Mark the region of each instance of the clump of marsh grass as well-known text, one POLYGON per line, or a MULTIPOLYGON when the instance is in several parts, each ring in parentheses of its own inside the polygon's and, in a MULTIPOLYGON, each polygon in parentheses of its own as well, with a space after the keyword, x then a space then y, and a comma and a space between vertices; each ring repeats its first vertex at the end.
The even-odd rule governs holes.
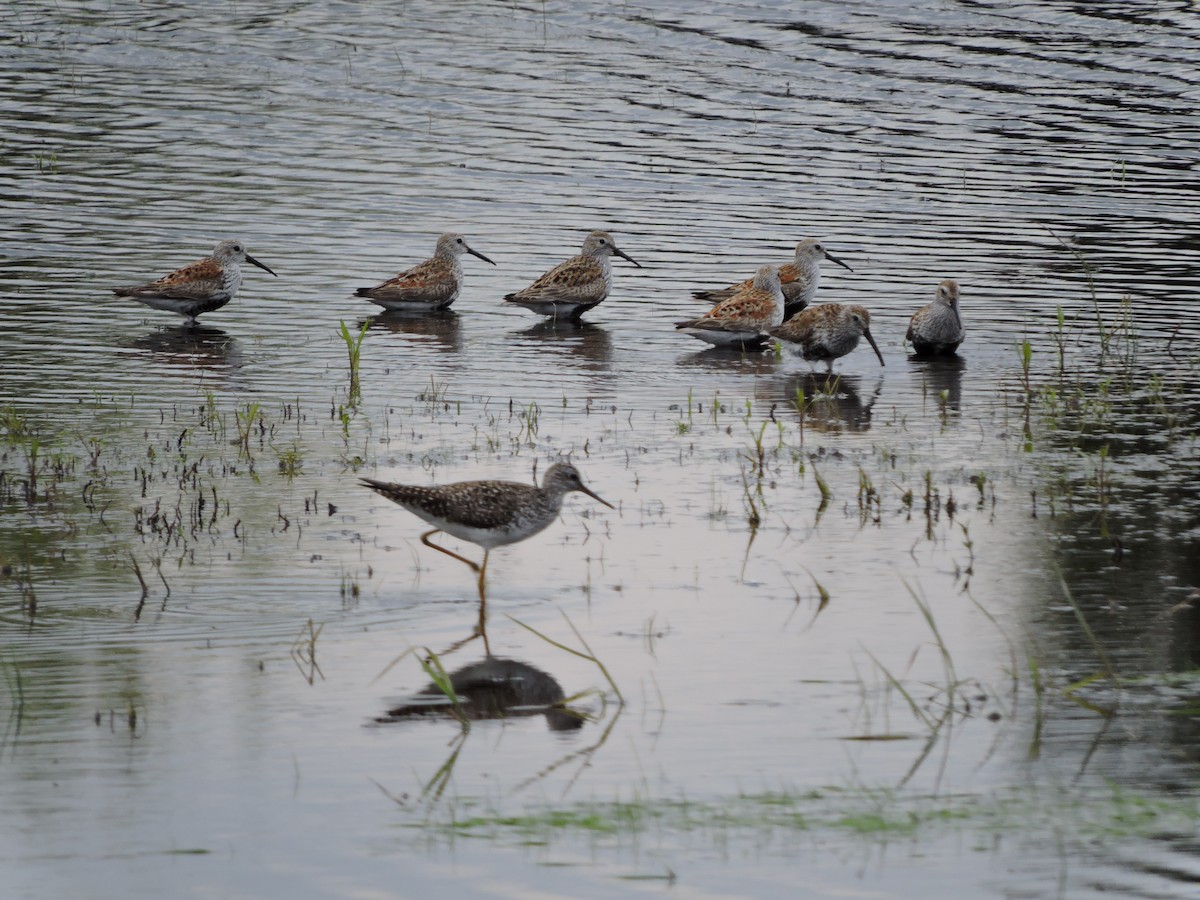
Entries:
POLYGON ((294 478, 300 471, 303 465, 303 455, 297 444, 293 443, 291 447, 278 452, 278 462, 280 474, 290 479, 294 478))
POLYGON ((1023 339, 1017 346, 1018 356, 1021 367, 1021 379, 1024 397, 1023 406, 1023 434, 1024 442, 1023 449, 1027 452, 1033 452, 1033 436, 1031 420, 1031 411, 1033 396, 1031 373, 1033 354, 1033 347, 1029 339, 1023 339))
POLYGON ((261 423, 261 410, 259 402, 251 402, 246 404, 245 409, 235 409, 236 424, 238 431, 237 444, 248 459, 252 456, 249 443, 256 422, 261 423))
POLYGON ((343 319, 339 321, 339 333, 347 349, 349 366, 350 381, 347 400, 348 405, 352 408, 356 408, 361 401, 361 387, 359 374, 360 366, 361 347, 370 326, 370 320, 365 320, 356 337, 351 332, 343 319))
POLYGON ((17 443, 33 436, 34 430, 27 417, 11 404, 0 407, 0 434, 7 443, 17 443))

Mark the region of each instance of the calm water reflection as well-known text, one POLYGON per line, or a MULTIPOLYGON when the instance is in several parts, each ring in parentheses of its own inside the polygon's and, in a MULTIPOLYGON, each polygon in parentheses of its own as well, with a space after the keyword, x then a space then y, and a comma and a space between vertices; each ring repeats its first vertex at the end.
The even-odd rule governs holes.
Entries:
POLYGON ((365 321, 370 323, 370 327, 414 338, 416 343, 450 354, 457 353, 462 349, 461 320, 457 313, 447 310, 418 315, 397 311, 390 311, 370 317, 358 323, 360 331, 365 321))
POLYGON ((545 717, 548 727, 556 732, 580 729, 584 723, 585 712, 573 713, 563 705, 565 695, 561 686, 551 675, 526 662, 493 656, 462 666, 447 674, 449 684, 458 698, 457 706, 438 685, 430 683, 417 694, 388 709, 386 716, 376 720, 383 723, 436 715, 453 718, 459 714, 469 720, 504 719, 512 717, 536 715, 545 717))
MULTIPOLYGON (((1187 841, 1098 838, 1060 815, 1085 793, 1118 783, 1150 807, 1189 792, 1197 777, 1191 593, 1200 583, 1196 376, 1200 275, 1195 264, 1197 36, 1191 3, 1046 2, 523 4, 484 2, 186 4, 58 1, 0 11, 0 219, 7 235, 0 275, 0 657, 9 686, 0 754, 0 853, 13 897, 75 896, 102 883, 134 898, 179 894, 332 896, 440 887, 617 896, 664 859, 681 884, 740 896, 795 892, 800 858, 809 897, 875 889, 891 896, 1191 896, 1187 841), (405 647, 450 646, 475 614, 463 573, 420 549, 415 524, 376 518, 354 472, 418 481, 526 476, 566 452, 619 512, 569 508, 546 536, 494 555, 492 643, 505 658, 532 659, 569 691, 610 688, 593 663, 553 647, 507 617, 604 662, 628 703, 607 740, 518 718, 478 724, 452 767, 457 809, 500 816, 598 796, 728 799, 759 789, 907 785, 911 792, 1065 791, 1048 820, 1029 813, 1027 842, 991 823, 865 868, 795 840, 671 830, 616 846, 554 838, 534 851, 414 846, 399 798, 443 766, 456 727, 442 720, 363 728, 393 698, 428 682, 415 664, 373 680, 405 647), (822 237, 855 271, 828 271, 818 298, 867 305, 887 366, 860 352, 839 363, 833 383, 792 359, 698 349, 670 324, 697 311, 689 293, 786 257, 804 236, 822 237), (107 292, 136 273, 166 271, 235 235, 275 269, 193 330, 107 292), (612 293, 583 326, 548 323, 503 308, 501 298, 556 262, 592 228, 606 228, 645 269, 620 268, 612 293), (380 314, 351 292, 452 228, 498 263, 469 271, 453 311, 424 319, 380 314), (926 599, 961 678, 978 680, 999 720, 968 716, 926 756, 921 723, 891 693, 883 670, 931 692, 948 677, 911 593, 926 599), (913 362, 900 342, 909 317, 945 276, 962 283, 968 335, 960 360, 913 362), (362 328, 361 403, 351 403, 341 324, 362 328), (289 657, 312 623, 322 673, 310 686, 289 657), (1029 657, 1052 685, 1038 702, 1008 687, 1029 657), (844 741, 890 730, 914 740, 844 741)), ((812 845, 862 848, 835 830, 812 845)))
POLYGON ((236 370, 242 366, 242 352, 239 342, 225 330, 200 325, 195 327, 184 324, 152 331, 135 337, 127 343, 129 347, 152 354, 157 363, 186 368, 203 368, 213 370, 236 370))

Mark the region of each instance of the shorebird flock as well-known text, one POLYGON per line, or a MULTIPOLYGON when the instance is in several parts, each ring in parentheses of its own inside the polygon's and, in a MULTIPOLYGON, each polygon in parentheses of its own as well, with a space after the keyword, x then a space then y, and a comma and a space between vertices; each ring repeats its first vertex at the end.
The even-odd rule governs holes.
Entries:
MULTIPOLYGON (((831 374, 834 361, 852 352, 864 336, 883 366, 884 358, 870 330, 870 314, 864 306, 814 302, 825 259, 852 271, 846 263, 830 254, 821 241, 806 238, 797 244, 792 262, 762 265, 752 278, 718 289, 694 291, 694 298, 714 305, 702 315, 675 323, 677 331, 713 345, 747 351, 763 350, 773 339, 808 362, 824 362, 831 374)), ((437 486, 419 486, 362 478, 360 483, 406 509, 434 527, 421 535, 421 542, 469 566, 476 574, 480 611, 476 634, 486 639, 486 573, 491 549, 521 541, 546 529, 559 516, 566 494, 577 491, 610 508, 611 504, 586 487, 578 470, 570 463, 557 463, 547 470, 540 486, 497 480, 469 481, 437 486), (484 557, 479 564, 429 540, 439 532, 482 547, 484 557)), ((612 256, 642 267, 618 247, 610 233, 595 230, 585 237, 580 253, 555 266, 526 287, 504 296, 504 302, 550 318, 575 322, 607 298, 613 287, 612 256)), ((149 283, 112 289, 116 295, 184 316, 192 326, 199 315, 219 309, 231 301, 242 284, 242 262, 275 274, 270 268, 247 253, 241 240, 221 240, 209 257, 149 283)), ((354 294, 391 311, 430 312, 447 309, 460 295, 464 276, 462 257, 467 254, 494 265, 493 260, 470 246, 463 235, 452 232, 440 235, 432 257, 373 287, 358 288, 354 294)), ((940 283, 934 300, 913 314, 905 337, 917 355, 953 355, 964 340, 957 282, 947 279, 940 283)))
MULTIPOLYGON (((830 254, 821 241, 807 238, 798 242, 792 262, 761 266, 752 278, 719 289, 694 291, 693 298, 715 305, 703 315, 675 323, 677 331, 713 345, 746 351, 761 350, 774 340, 809 362, 824 361, 830 374, 835 360, 853 351, 864 336, 884 366, 883 356, 871 332, 869 311, 861 305, 814 304, 824 259, 853 271, 846 263, 830 254)), ((550 318, 575 322, 607 298, 613 287, 612 256, 617 256, 640 268, 640 264, 619 248, 610 233, 595 230, 585 237, 580 253, 555 266, 526 287, 505 295, 504 302, 550 318)), ((234 297, 242 282, 241 263, 247 262, 275 275, 271 269, 248 254, 239 240, 220 241, 211 256, 149 283, 112 289, 117 296, 132 298, 151 307, 180 314, 194 326, 199 315, 220 309, 234 297)), ((433 256, 374 287, 359 287, 354 294, 391 311, 426 312, 448 309, 460 295, 464 277, 461 257, 467 253, 495 266, 493 260, 470 246, 463 235, 451 232, 439 236, 433 256)), ((917 355, 954 355, 966 336, 958 304, 959 288, 953 279, 941 281, 934 300, 913 314, 905 337, 917 355)))

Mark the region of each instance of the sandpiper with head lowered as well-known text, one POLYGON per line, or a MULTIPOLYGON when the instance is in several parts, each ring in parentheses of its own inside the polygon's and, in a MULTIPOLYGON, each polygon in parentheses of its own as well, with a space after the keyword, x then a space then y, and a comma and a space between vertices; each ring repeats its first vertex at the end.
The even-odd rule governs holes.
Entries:
POLYGON ((884 359, 870 331, 870 315, 863 306, 828 303, 808 308, 770 331, 770 335, 777 338, 787 347, 807 361, 826 360, 828 372, 832 373, 833 361, 848 354, 858 345, 860 338, 865 336, 877 355, 882 367, 884 359))
POLYGON ((480 601, 480 632, 486 620, 486 573, 490 550, 496 547, 519 542, 545 529, 559 516, 566 493, 579 491, 612 509, 611 504, 585 486, 577 469, 569 463, 557 463, 546 470, 541 486, 498 480, 467 481, 438 486, 415 486, 363 478, 361 483, 418 516, 434 527, 420 536, 422 543, 464 563, 479 575, 477 583, 480 601), (428 540, 440 531, 462 540, 477 544, 485 550, 480 565, 428 540))
POLYGON ((783 322, 784 296, 781 289, 779 268, 773 265, 765 265, 760 268, 752 281, 738 286, 734 293, 700 318, 676 323, 677 330, 714 345, 747 349, 760 348, 767 338, 767 332, 783 322))
POLYGON ((558 319, 576 320, 605 299, 611 290, 613 278, 610 259, 613 254, 619 256, 640 268, 640 264, 618 248, 611 235, 603 231, 592 231, 584 241, 581 253, 556 266, 527 287, 505 296, 505 302, 525 307, 536 313, 558 319))
POLYGON ((242 282, 241 262, 248 262, 274 275, 272 270, 246 253, 241 240, 224 240, 217 244, 211 256, 182 268, 155 281, 139 285, 112 289, 117 296, 129 297, 156 309, 174 312, 187 318, 189 325, 195 325, 197 316, 224 307, 237 292, 242 282))
POLYGON ((938 286, 935 300, 920 309, 912 316, 906 336, 917 355, 954 355, 965 337, 965 330, 959 309, 959 288, 957 282, 951 279, 944 279, 938 286))
MULTIPOLYGON (((809 238, 797 242, 793 262, 779 266, 782 290, 784 297, 784 320, 789 319, 813 301, 820 281, 820 264, 825 258, 848 270, 853 271, 848 265, 828 252, 821 241, 809 238)), ((695 299, 718 304, 729 298, 738 290, 750 285, 752 281, 748 280, 722 289, 697 291, 692 294, 695 299)))
POLYGON ((462 288, 463 276, 461 257, 465 252, 494 265, 491 259, 471 248, 461 234, 445 233, 439 237, 433 257, 416 265, 375 287, 358 288, 355 293, 388 310, 401 311, 433 311, 447 308, 456 300, 462 288))

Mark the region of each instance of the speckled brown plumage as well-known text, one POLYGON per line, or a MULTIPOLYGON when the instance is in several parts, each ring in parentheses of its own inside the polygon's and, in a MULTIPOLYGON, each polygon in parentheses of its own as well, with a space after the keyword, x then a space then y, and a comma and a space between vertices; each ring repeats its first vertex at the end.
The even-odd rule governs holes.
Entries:
POLYGON ((751 282, 739 287, 733 294, 700 318, 676 323, 676 329, 709 343, 720 346, 761 344, 769 330, 783 322, 783 296, 780 284, 778 266, 768 265, 760 268, 751 282))
MULTIPOLYGON (((820 262, 826 258, 851 272, 850 267, 827 251, 823 243, 815 239, 807 238, 797 242, 793 261, 779 267, 782 292, 784 297, 784 319, 791 318, 813 301, 820 281, 820 262)), ((730 298, 737 291, 751 285, 752 278, 721 289, 696 291, 692 294, 695 299, 718 304, 730 298)))
POLYGON ((423 543, 468 565, 478 574, 477 584, 480 600, 480 614, 476 634, 483 637, 486 645, 486 572, 491 548, 521 541, 545 529, 559 516, 565 494, 575 491, 584 493, 606 506, 612 506, 585 486, 577 469, 568 463, 558 463, 547 469, 541 486, 496 480, 469 481, 431 487, 400 484, 362 478, 361 483, 413 513, 434 527, 420 536, 423 543), (440 531, 479 545, 484 549, 483 561, 478 564, 432 542, 429 538, 440 531))
POLYGON ((276 274, 265 265, 247 254, 241 241, 226 240, 216 244, 212 256, 181 268, 155 281, 135 286, 112 288, 115 295, 134 299, 152 308, 174 312, 187 318, 192 325, 196 324, 196 316, 222 308, 235 296, 242 282, 241 262, 248 262, 274 275, 276 274))
POLYGON ((493 260, 469 247, 463 235, 447 232, 439 237, 433 257, 416 265, 375 287, 357 289, 355 294, 390 310, 435 310, 448 308, 459 295, 463 283, 462 254, 468 253, 494 265, 493 260))
POLYGON ((582 314, 596 306, 608 296, 612 286, 611 255, 620 256, 640 268, 639 264, 617 247, 611 235, 601 230, 589 233, 583 244, 581 253, 558 265, 540 277, 528 287, 505 296, 505 302, 521 306, 543 315, 566 319, 578 319, 582 314))
POLYGON ((870 314, 861 305, 821 304, 807 309, 770 331, 771 336, 778 338, 789 349, 807 361, 825 360, 831 373, 834 360, 847 354, 857 347, 860 338, 865 336, 879 358, 880 364, 884 365, 883 357, 870 331, 870 314))
POLYGON ((573 491, 582 492, 605 504, 609 505, 584 485, 578 471, 571 464, 559 463, 547 469, 541 486, 498 480, 467 481, 438 486, 420 486, 361 479, 363 484, 415 514, 439 530, 488 549, 522 540, 542 530, 552 523, 561 510, 564 495, 573 491))

